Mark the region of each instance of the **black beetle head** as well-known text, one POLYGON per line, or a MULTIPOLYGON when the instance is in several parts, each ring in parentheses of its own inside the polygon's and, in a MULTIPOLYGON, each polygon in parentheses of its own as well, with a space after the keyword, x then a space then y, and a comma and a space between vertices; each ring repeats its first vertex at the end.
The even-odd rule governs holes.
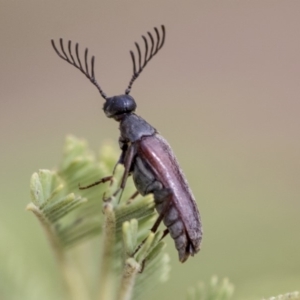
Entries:
POLYGON ((105 103, 104 104, 103 109, 105 113, 108 118, 115 118, 113 119, 118 120, 120 119, 122 115, 134 112, 136 108, 136 104, 134 98, 129 95, 118 95, 120 96, 115 96, 107 98, 105 103))

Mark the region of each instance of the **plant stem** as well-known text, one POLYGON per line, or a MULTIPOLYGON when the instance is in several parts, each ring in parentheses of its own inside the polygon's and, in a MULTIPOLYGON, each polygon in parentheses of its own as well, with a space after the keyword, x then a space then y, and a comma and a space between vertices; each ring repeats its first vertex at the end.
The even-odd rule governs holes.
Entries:
POLYGON ((103 241, 103 250, 101 266, 100 272, 99 293, 99 300, 106 300, 113 299, 112 288, 114 283, 112 271, 112 267, 114 250, 115 235, 116 225, 115 215, 112 203, 105 203, 103 208, 103 212, 105 216, 104 220, 103 241))
POLYGON ((124 267, 123 274, 120 287, 119 289, 119 293, 117 299, 120 300, 130 300, 132 295, 132 292, 136 276, 140 268, 140 264, 136 262, 133 258, 128 258, 130 259, 127 259, 124 267))
POLYGON ((31 202, 26 209, 32 211, 36 215, 45 231, 49 241, 52 247, 54 252, 64 280, 65 289, 68 296, 70 300, 76 300, 89 299, 89 296, 85 286, 83 285, 83 281, 81 277, 78 273, 67 260, 65 254, 57 237, 53 232, 50 224, 44 216, 43 212, 35 205, 31 202))

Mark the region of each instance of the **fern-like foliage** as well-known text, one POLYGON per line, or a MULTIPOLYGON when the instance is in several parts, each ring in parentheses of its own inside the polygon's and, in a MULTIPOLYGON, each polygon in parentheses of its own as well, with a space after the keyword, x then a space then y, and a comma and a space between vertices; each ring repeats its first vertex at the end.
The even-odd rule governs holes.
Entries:
POLYGON ((153 288, 154 284, 167 280, 169 271, 168 256, 163 252, 164 244, 161 240, 161 231, 154 234, 149 231, 157 217, 152 196, 143 197, 139 196, 133 200, 127 201, 135 191, 133 183, 129 181, 119 204, 119 198, 110 196, 116 189, 123 170, 121 166, 117 167, 116 175, 111 184, 107 183, 83 190, 78 189, 79 183, 83 185, 90 184, 103 177, 110 175, 118 159, 117 150, 108 144, 101 148, 99 161, 92 154, 85 142, 69 135, 66 139, 62 163, 56 171, 40 170, 32 175, 30 186, 32 201, 26 208, 31 211, 37 216, 45 231, 57 259, 66 288, 66 294, 71 300, 106 299, 140 299, 141 292, 153 288), (103 201, 103 194, 109 200, 103 201), (136 253, 140 243, 145 241, 136 253))
MULTIPOLYGON (((65 288, 65 294, 61 295, 61 299, 79 300, 140 300, 147 290, 151 290, 156 284, 167 281, 170 269, 169 262, 169 256, 163 251, 165 244, 161 240, 162 232, 151 233, 150 230, 157 217, 152 196, 131 198, 136 191, 133 182, 129 179, 121 199, 112 196, 119 185, 123 170, 122 166, 117 167, 113 181, 98 185, 88 189, 80 190, 79 185, 88 185, 102 178, 111 174, 118 159, 118 150, 107 143, 101 149, 98 160, 89 149, 85 141, 69 136, 65 143, 62 162, 56 170, 40 170, 31 176, 30 187, 32 202, 28 204, 27 209, 33 212, 40 222, 53 249, 65 288)), ((219 280, 215 275, 207 285, 201 282, 195 287, 189 288, 186 300, 227 300, 232 299, 234 288, 228 279, 219 280)), ((299 292, 294 292, 261 300, 300 300, 299 292)))
POLYGON ((187 299, 188 300, 227 300, 231 299, 234 291, 234 287, 232 283, 231 284, 227 278, 225 278, 221 281, 220 282, 217 276, 213 276, 210 281, 207 285, 200 281, 196 287, 192 287, 188 290, 187 299))
POLYGON ((261 299, 263 300, 300 300, 300 293, 298 291, 294 291, 296 292, 287 293, 283 295, 279 295, 274 297, 266 298, 261 299))

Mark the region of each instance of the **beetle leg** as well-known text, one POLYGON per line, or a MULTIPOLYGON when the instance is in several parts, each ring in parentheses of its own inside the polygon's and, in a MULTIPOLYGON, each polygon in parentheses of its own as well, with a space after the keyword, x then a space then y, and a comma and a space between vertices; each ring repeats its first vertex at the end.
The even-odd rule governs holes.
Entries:
POLYGON ((114 175, 115 175, 116 167, 117 169, 118 164, 122 164, 124 159, 124 152, 123 150, 116 164, 113 169, 112 175, 104 177, 97 181, 89 185, 85 186, 80 186, 80 183, 79 185, 79 189, 84 190, 82 189, 87 189, 89 188, 97 185, 103 183, 110 181, 111 185, 112 184, 114 175))
POLYGON ((145 261, 144 259, 141 263, 141 267, 139 271, 137 272, 139 273, 143 273, 145 266, 145 261))
POLYGON ((127 205, 131 203, 139 194, 139 193, 137 190, 126 202, 127 205))
MULTIPOLYGON (((116 197, 121 190, 120 198, 119 196, 119 203, 122 196, 123 191, 126 185, 127 180, 129 175, 133 160, 135 153, 135 148, 132 144, 131 146, 129 146, 125 154, 124 159, 124 163, 123 161, 124 167, 124 171, 119 188, 115 191, 109 199, 111 198, 112 197, 116 197)), ((108 199, 104 199, 104 201, 107 201, 108 199)), ((121 156, 122 158, 122 155, 121 156)))
POLYGON ((126 150, 124 149, 123 149, 119 158, 113 169, 112 176, 114 176, 116 169, 119 164, 124 164, 124 159, 126 154, 126 150))
MULTIPOLYGON (((132 146, 128 148, 129 151, 122 151, 122 152, 116 164, 113 169, 112 175, 104 177, 97 181, 89 185, 85 186, 80 186, 80 183, 79 185, 79 189, 84 190, 82 189, 87 189, 97 185, 103 183, 110 181, 111 183, 112 184, 116 169, 119 163, 120 164, 124 164, 125 170, 122 179, 120 187, 114 192, 113 196, 116 196, 120 190, 123 190, 126 184, 127 179, 129 174, 129 170, 132 163, 134 153, 133 149, 134 150, 132 146), (126 167, 127 168, 129 169, 127 171, 126 167)), ((106 201, 108 199, 105 199, 105 194, 102 200, 106 201)))
MULTIPOLYGON (((160 194, 160 196, 161 197, 155 197, 155 200, 157 200, 157 198, 159 198, 158 200, 162 200, 163 198, 166 202, 163 208, 160 212, 158 217, 154 224, 150 230, 151 232, 155 233, 169 208, 171 203, 171 198, 172 194, 171 190, 164 188, 166 189, 159 190, 160 194)), ((134 255, 135 255, 146 241, 147 240, 147 236, 137 247, 133 254, 134 255)), ((160 240, 162 240, 169 232, 169 230, 167 229, 165 229, 162 236, 160 240)))
MULTIPOLYGON (((169 209, 170 208, 172 192, 168 189, 164 189, 159 191, 160 195, 161 198, 162 196, 164 200, 162 201, 165 201, 165 204, 160 212, 158 217, 156 221, 151 229, 151 230, 154 234, 157 230, 159 226, 165 215, 169 209), (162 195, 163 193, 163 196, 162 195)), ((157 195, 154 194, 154 195, 156 202, 160 202, 159 200, 162 198, 158 199, 157 195)))
MULTIPOLYGON (((145 258, 141 263, 141 267, 139 271, 137 272, 142 273, 143 273, 145 266, 146 262, 145 258)), ((163 234, 160 240, 161 241, 167 234, 168 236, 169 231, 170 230, 166 229, 163 232, 163 234)), ((138 247, 136 251, 135 250, 134 255, 140 248, 146 240, 146 238, 138 247)))
POLYGON ((87 189, 91 187, 95 186, 99 184, 104 183, 108 181, 112 182, 113 179, 113 175, 105 177, 104 177, 101 179, 89 185, 85 186, 80 186, 80 185, 79 183, 79 188, 80 190, 87 189))
POLYGON ((160 240, 161 240, 169 234, 169 230, 167 227, 163 232, 163 234, 160 240))
MULTIPOLYGON (((141 263, 141 267, 139 271, 137 272, 142 273, 143 273, 145 266, 146 262, 145 258, 141 263)), ((166 228, 163 232, 163 234, 160 240, 161 241, 169 232, 168 228, 167 230, 166 228)), ((146 240, 146 238, 137 248, 134 253, 135 255, 138 250, 139 250, 146 240)))

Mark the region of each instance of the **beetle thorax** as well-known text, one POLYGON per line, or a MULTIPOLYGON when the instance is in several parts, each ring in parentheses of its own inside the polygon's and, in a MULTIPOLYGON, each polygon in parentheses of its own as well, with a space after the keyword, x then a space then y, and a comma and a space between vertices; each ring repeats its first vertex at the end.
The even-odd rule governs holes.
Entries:
POLYGON ((145 136, 150 136, 156 133, 157 132, 155 128, 153 127, 142 118, 134 113, 132 113, 125 115, 120 121, 120 127, 119 127, 122 139, 128 142, 134 142, 140 139, 145 136))

